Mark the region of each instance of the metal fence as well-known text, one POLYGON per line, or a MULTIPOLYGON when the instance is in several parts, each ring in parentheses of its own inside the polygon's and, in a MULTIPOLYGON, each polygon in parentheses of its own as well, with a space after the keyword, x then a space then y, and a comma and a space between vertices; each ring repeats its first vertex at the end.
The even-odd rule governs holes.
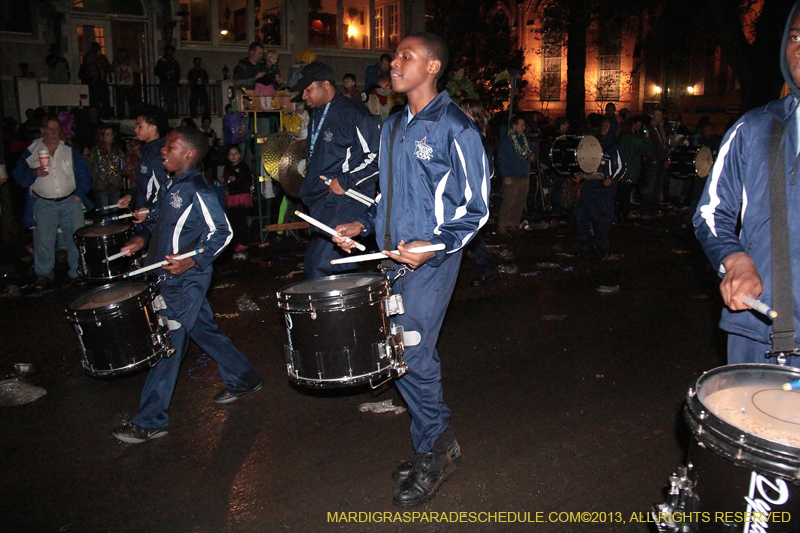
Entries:
POLYGON ((174 85, 170 86, 155 84, 146 84, 137 86, 109 85, 111 104, 114 108, 113 114, 117 117, 135 117, 135 109, 141 104, 150 104, 164 108, 170 116, 190 117, 217 116, 223 114, 221 84, 211 84, 205 85, 200 88, 188 85, 174 85))

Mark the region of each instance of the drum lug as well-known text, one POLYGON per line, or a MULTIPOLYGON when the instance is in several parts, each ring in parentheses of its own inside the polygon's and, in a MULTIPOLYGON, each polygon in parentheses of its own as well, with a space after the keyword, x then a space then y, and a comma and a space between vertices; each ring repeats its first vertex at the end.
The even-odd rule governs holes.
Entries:
POLYGON ((404 314, 404 306, 401 295, 395 294, 383 300, 384 311, 387 316, 393 316, 401 314, 404 314))
POLYGON ((666 502, 655 506, 652 512, 653 520, 659 533, 681 533, 695 531, 695 521, 689 520, 685 522, 676 522, 675 519, 695 517, 700 513, 695 514, 698 509, 699 500, 694 491, 695 483, 688 477, 689 469, 684 466, 680 466, 675 474, 670 477, 670 485, 666 502))
MULTIPOLYGON (((152 309, 156 312, 167 309, 167 306, 164 299, 161 295, 157 295, 152 302, 152 309)), ((158 320, 160 321, 161 316, 158 320)))

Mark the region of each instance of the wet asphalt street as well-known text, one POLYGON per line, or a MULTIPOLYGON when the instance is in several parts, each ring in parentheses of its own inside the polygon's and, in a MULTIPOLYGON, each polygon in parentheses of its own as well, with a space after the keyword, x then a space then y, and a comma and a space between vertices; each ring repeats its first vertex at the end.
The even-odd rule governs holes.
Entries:
POLYGON ((579 248, 573 227, 557 227, 486 238, 501 263, 518 265, 518 273, 477 288, 469 282, 480 273, 467 257, 437 345, 442 359, 445 399, 452 410, 452 425, 463 450, 464 462, 430 502, 414 510, 422 515, 394 515, 392 469, 411 454, 408 414, 359 412, 360 404, 389 400, 404 405, 393 385, 314 391, 289 384, 283 354, 285 333, 274 293, 299 279, 304 246, 291 239, 251 248, 248 262, 235 262, 228 256, 219 260, 209 297, 220 327, 265 377, 264 389, 223 409, 210 402, 221 386, 215 364, 194 344, 188 351, 172 404, 169 435, 137 446, 118 443, 110 431, 135 413, 146 372, 110 379, 92 378, 82 371, 76 333, 64 318, 64 308, 89 289, 58 285, 49 292, 35 293, 24 275, 25 263, 4 259, 4 295, 0 300, 0 375, 9 375, 18 361, 34 364, 28 380, 48 392, 34 403, 0 408, 0 532, 193 532, 439 531, 648 532, 647 511, 663 500, 668 477, 683 460, 690 437, 681 412, 688 385, 704 371, 724 364, 717 321, 721 304, 716 279, 692 241, 679 235, 680 215, 672 216, 613 227, 610 259, 598 264, 574 256, 579 248), (596 523, 550 522, 569 513, 590 512, 596 523), (243 296, 259 308, 245 312, 236 305, 243 296), (458 517, 480 519, 492 521, 451 523, 458 517), (513 523, 540 518, 540 523, 513 523))

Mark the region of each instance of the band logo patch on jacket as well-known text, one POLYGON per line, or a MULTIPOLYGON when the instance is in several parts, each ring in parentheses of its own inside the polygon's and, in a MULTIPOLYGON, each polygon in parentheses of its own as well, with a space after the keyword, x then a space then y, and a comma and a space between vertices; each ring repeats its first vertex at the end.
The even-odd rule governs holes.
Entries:
POLYGON ((140 166, 139 172, 143 175, 147 175, 148 173, 148 168, 143 162, 140 166))
POLYGON ((333 140, 333 132, 329 129, 323 133, 323 140, 326 142, 332 142, 333 140))
POLYGON ((174 208, 176 209, 180 209, 182 205, 183 201, 178 192, 169 193, 171 194, 171 196, 170 205, 174 208))
POLYGON ((428 137, 424 137, 421 141, 415 141, 416 147, 414 154, 418 159, 423 160, 429 161, 433 154, 433 149, 425 143, 427 138, 428 137))

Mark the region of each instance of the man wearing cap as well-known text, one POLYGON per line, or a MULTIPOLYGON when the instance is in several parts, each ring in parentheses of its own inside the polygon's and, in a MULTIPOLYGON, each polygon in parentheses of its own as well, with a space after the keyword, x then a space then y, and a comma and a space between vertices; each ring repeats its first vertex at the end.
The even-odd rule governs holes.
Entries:
MULTIPOLYGON (((344 193, 351 189, 370 199, 374 198, 378 172, 378 154, 380 134, 377 120, 361 102, 347 98, 336 90, 334 72, 329 66, 320 62, 311 62, 303 68, 297 83, 292 89, 311 111, 306 142, 306 173, 300 188, 301 199, 308 207, 312 217, 331 227, 353 220, 370 207, 344 193)), ((354 265, 331 265, 330 261, 344 256, 338 246, 325 234, 314 232, 305 257, 305 274, 307 279, 329 276, 333 274, 358 270, 354 265)))

